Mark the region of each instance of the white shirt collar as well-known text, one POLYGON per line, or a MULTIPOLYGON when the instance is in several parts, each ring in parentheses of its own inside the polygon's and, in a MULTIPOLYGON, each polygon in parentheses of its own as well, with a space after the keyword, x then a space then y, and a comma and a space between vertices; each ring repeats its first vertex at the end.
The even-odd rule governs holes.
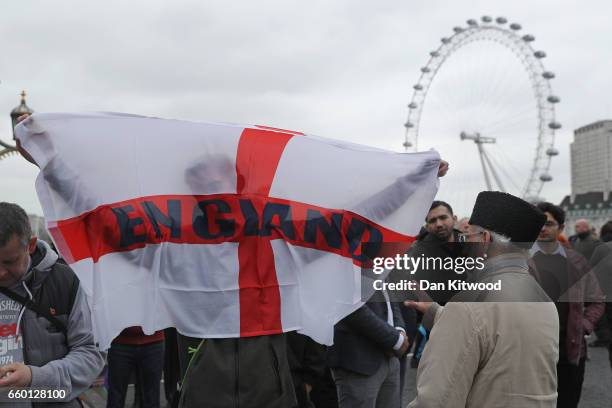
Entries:
POLYGON ((530 251, 530 254, 532 258, 537 252, 540 252, 546 255, 560 255, 565 258, 567 258, 567 255, 564 247, 557 240, 557 246, 556 250, 551 253, 548 253, 542 250, 543 249, 539 246, 538 242, 535 242, 530 251))

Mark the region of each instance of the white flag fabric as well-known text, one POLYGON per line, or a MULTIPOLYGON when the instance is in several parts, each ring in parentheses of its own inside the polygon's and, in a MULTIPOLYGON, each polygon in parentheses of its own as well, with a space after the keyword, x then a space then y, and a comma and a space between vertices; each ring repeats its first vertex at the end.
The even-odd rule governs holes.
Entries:
POLYGON ((412 154, 396 153, 269 127, 181 121, 117 114, 49 114, 35 114, 16 127, 17 138, 40 167, 36 188, 50 232, 57 248, 79 277, 92 310, 95 337, 103 349, 108 348, 113 338, 125 327, 142 326, 146 334, 167 327, 176 327, 181 334, 195 337, 214 338, 264 335, 296 330, 326 345, 333 342, 333 324, 361 306, 362 243, 410 242, 418 232, 437 190, 439 157, 435 151, 412 154))

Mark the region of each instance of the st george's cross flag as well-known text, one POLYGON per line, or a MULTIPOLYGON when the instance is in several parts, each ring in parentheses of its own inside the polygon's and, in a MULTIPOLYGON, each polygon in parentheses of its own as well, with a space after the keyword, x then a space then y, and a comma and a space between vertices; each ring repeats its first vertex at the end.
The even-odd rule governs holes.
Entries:
POLYGON ((17 139, 40 167, 36 188, 52 238, 60 253, 78 275, 92 311, 95 338, 104 350, 124 327, 141 326, 146 333, 173 326, 183 335, 206 338, 247 337, 297 330, 326 345, 333 342, 333 324, 363 305, 360 279, 364 258, 362 243, 412 242, 420 227, 438 188, 437 173, 440 160, 436 151, 402 154, 271 127, 180 121, 121 114, 33 114, 16 128, 17 139))

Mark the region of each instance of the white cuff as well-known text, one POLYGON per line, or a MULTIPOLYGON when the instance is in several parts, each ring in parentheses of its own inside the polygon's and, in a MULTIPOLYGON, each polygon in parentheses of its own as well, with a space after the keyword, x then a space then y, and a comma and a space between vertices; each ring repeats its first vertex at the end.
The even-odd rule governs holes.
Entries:
POLYGON ((397 341, 393 347, 393 350, 398 351, 401 347, 404 341, 405 332, 403 335, 403 330, 398 333, 399 337, 397 341))

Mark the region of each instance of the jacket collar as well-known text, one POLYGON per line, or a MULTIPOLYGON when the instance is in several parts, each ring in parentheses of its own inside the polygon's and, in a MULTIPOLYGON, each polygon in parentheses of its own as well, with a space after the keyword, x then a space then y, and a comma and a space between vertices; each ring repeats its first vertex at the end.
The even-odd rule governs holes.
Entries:
POLYGON ((523 271, 529 274, 529 270, 526 256, 521 253, 505 253, 489 258, 485 261, 485 265, 483 269, 472 274, 470 281, 477 281, 486 277, 487 276, 508 272, 508 269, 512 269, 518 272, 523 271))

